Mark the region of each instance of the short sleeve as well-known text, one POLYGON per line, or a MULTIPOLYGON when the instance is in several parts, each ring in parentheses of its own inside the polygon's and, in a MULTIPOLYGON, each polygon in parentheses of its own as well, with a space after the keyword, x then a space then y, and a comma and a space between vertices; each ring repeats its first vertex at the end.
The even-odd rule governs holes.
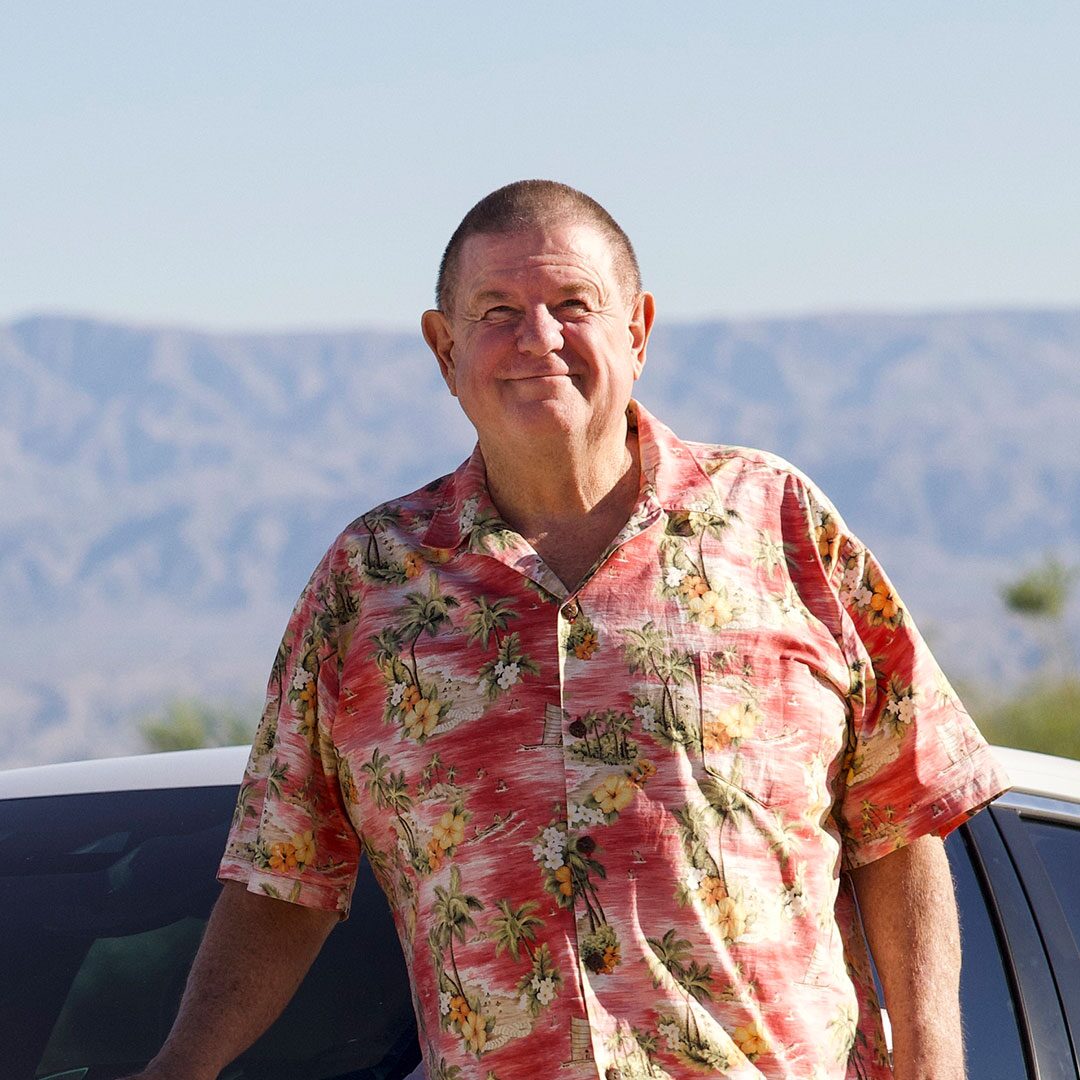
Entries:
POLYGON ((812 488, 806 502, 822 568, 841 608, 842 644, 848 656, 851 674, 848 742, 840 770, 836 815, 844 840, 844 862, 849 868, 864 865, 927 834, 945 835, 1010 786, 1008 779, 926 645, 903 602, 876 558, 846 527, 836 510, 812 488))
POLYGON ((320 562, 292 612, 269 678, 265 707, 241 785, 225 853, 218 872, 218 879, 244 882, 249 890, 306 906, 347 914, 360 858, 361 840, 350 820, 338 782, 337 760, 331 736, 338 704, 340 654, 357 607, 348 585, 348 567, 335 545, 320 562))

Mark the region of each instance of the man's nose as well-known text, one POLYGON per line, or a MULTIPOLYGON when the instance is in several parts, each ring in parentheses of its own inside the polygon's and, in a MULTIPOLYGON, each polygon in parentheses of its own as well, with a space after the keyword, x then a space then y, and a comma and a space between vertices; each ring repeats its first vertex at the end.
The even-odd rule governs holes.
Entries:
POLYGON ((525 310, 519 324, 518 346, 521 352, 537 355, 546 355, 563 348, 562 324, 546 306, 541 305, 525 310))

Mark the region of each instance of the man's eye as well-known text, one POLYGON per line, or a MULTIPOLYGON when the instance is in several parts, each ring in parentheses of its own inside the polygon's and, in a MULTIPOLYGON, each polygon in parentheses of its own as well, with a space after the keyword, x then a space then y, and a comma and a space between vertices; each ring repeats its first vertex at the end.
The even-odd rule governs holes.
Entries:
POLYGON ((563 301, 559 306, 561 310, 576 312, 585 312, 589 310, 587 303, 583 299, 574 298, 563 301))
POLYGON ((483 316, 484 320, 496 321, 511 317, 514 313, 514 309, 507 305, 500 305, 485 310, 483 316))

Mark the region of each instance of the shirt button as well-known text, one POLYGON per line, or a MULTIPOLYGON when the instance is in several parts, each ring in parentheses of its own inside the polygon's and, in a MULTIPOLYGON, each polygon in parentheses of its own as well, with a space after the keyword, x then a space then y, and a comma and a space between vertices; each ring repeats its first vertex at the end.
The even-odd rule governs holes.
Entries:
POLYGON ((572 599, 563 607, 563 614, 567 621, 571 623, 575 622, 580 613, 580 608, 576 599, 572 599))

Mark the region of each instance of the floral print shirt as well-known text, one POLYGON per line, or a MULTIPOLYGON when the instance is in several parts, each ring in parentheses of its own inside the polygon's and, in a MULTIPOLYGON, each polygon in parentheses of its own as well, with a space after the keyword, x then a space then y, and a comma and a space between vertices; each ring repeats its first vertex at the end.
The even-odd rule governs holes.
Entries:
POLYGON ((629 521, 573 596, 494 510, 478 449, 456 472, 359 518, 332 545, 297 604, 272 671, 266 711, 253 748, 220 876, 273 896, 346 914, 361 852, 367 855, 392 909, 409 970, 428 1080, 581 1078, 883 1078, 890 1075, 866 953, 847 872, 928 833, 944 834, 1005 788, 1006 780, 930 654, 882 569, 811 483, 781 459, 757 451, 684 442, 632 402, 642 464, 639 501, 629 521))

